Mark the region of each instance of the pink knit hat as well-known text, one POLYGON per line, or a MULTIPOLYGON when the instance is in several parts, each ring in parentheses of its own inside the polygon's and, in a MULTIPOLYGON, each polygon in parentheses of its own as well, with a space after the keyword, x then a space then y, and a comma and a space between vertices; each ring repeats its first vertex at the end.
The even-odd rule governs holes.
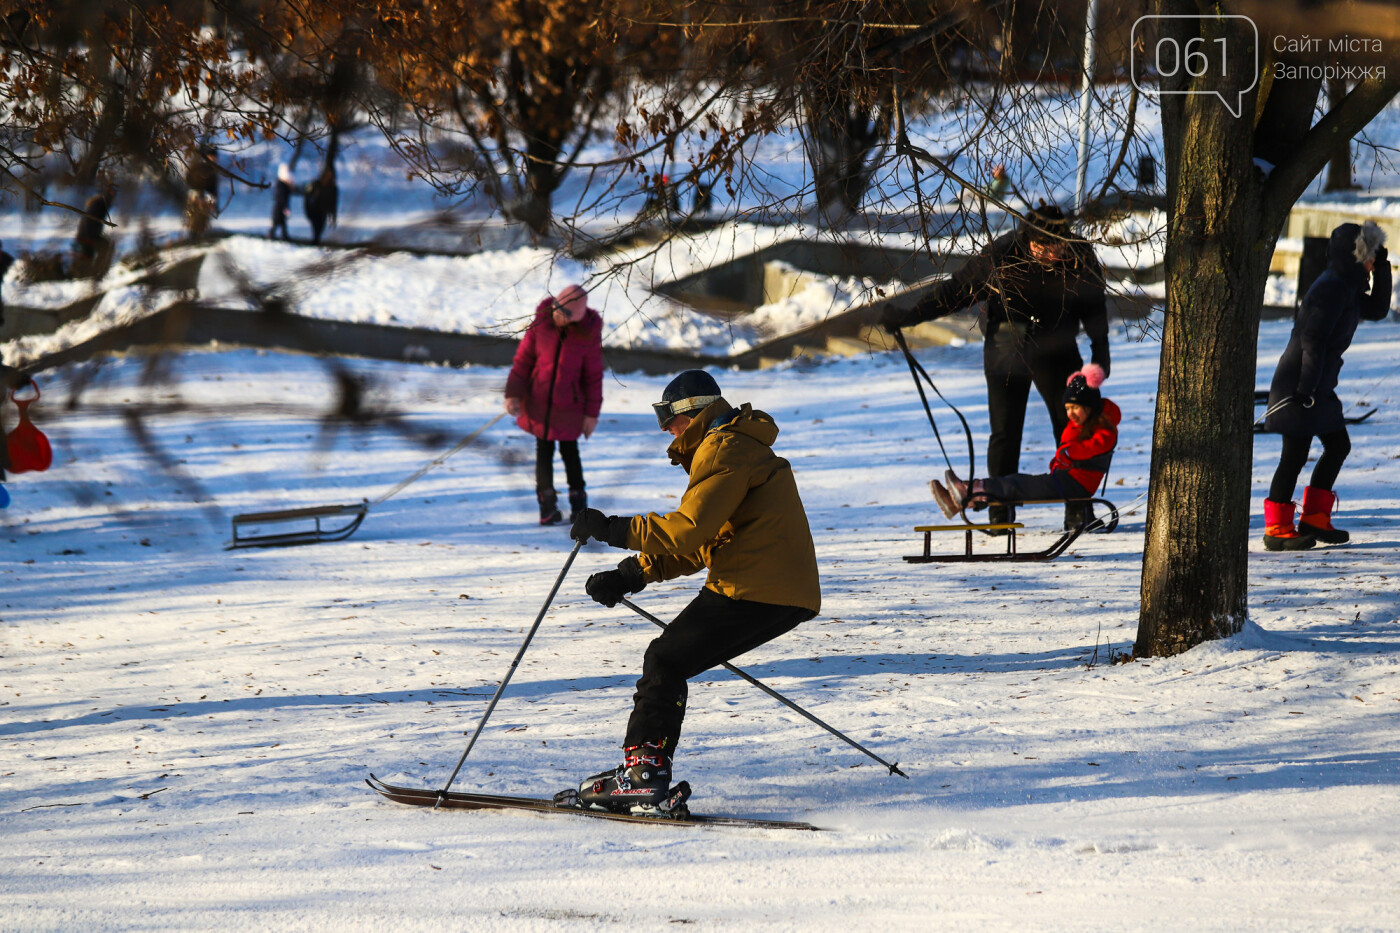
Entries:
POLYGON ((1063 404, 1074 404, 1089 408, 1099 405, 1103 401, 1099 389, 1106 377, 1103 368, 1096 364, 1090 363, 1069 377, 1063 397, 1063 404))
POLYGON ((555 297, 556 304, 565 309, 571 320, 577 321, 582 319, 587 309, 587 293, 579 284, 571 284, 558 293, 555 297))

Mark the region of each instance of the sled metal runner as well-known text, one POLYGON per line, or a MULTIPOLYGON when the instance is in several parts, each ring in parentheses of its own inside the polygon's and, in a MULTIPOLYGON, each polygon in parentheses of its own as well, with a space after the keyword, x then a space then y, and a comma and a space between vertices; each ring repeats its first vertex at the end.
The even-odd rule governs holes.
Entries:
POLYGON ((680 816, 651 816, 558 806, 550 799, 501 795, 449 792, 404 787, 386 783, 371 775, 366 780, 367 785, 387 799, 398 803, 429 808, 480 810, 486 809, 519 810, 538 813, 559 814, 650 825, 697 827, 723 827, 820 831, 820 827, 805 822, 691 814, 680 816))
POLYGON ((914 531, 924 533, 923 554, 904 556, 904 561, 911 563, 1013 562, 1049 561, 1059 556, 1081 535, 1087 532, 1107 533, 1116 529, 1120 514, 1113 502, 1100 498, 1068 500, 1030 500, 1003 503, 1015 507, 1038 505, 1061 505, 1072 502, 1104 506, 1108 511, 1108 517, 1096 517, 1080 523, 1074 528, 1066 531, 1048 547, 1040 551, 1022 552, 1017 551, 1017 531, 1025 527, 1021 522, 997 523, 976 523, 968 520, 964 508, 962 524, 915 526, 914 531), (963 554, 932 554, 932 539, 934 532, 963 531, 965 545, 963 554), (973 535, 974 531, 990 534, 1003 530, 1007 538, 1005 553, 973 553, 973 535))
POLYGON ((503 412, 462 439, 455 445, 375 499, 347 505, 330 505, 236 515, 232 519, 232 538, 227 548, 291 546, 346 539, 356 531, 372 507, 379 505, 468 445, 503 417, 503 412), (257 533, 255 529, 271 525, 289 525, 295 523, 302 526, 293 530, 257 533))

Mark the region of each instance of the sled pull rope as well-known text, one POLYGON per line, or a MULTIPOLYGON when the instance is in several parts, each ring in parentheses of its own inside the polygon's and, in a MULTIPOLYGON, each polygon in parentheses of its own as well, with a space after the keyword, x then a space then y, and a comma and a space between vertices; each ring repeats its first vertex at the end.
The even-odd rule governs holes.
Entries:
POLYGON ((474 431, 463 438, 455 445, 422 467, 417 471, 369 503, 371 507, 379 505, 405 488, 409 485, 477 439, 484 432, 506 415, 503 411, 474 431))
POLYGON ((946 399, 923 367, 915 358, 909 348, 901 330, 896 330, 891 334, 905 356, 928 419, 948 468, 952 471, 953 467, 944 445, 920 378, 926 381, 938 396, 958 417, 964 429, 968 447, 969 459, 968 481, 975 477, 975 452, 970 428, 967 421, 958 408, 946 399))

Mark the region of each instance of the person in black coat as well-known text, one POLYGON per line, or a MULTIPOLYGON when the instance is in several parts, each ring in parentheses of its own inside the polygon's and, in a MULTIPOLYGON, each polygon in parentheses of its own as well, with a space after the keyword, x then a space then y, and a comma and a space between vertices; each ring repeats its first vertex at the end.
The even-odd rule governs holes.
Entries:
POLYGON ((1265 429, 1282 435, 1282 453, 1265 502, 1265 547, 1270 550, 1297 550, 1311 547, 1319 540, 1329 544, 1348 541, 1348 533, 1331 525, 1330 517, 1336 498, 1332 488, 1351 447, 1341 403, 1335 391, 1345 352, 1361 319, 1379 321, 1389 313, 1392 280, 1383 231, 1371 220, 1363 225, 1349 223, 1338 226, 1329 237, 1327 269, 1314 281, 1301 302, 1288 345, 1280 359, 1271 384, 1265 429), (1304 494, 1299 526, 1294 529, 1292 498, 1314 436, 1321 440, 1323 449, 1304 494))
POLYGON ((304 211, 312 229, 312 242, 319 244, 328 219, 331 225, 335 225, 338 203, 338 190, 334 168, 328 165, 316 180, 307 185, 304 195, 304 211))
POLYGON ((287 224, 290 214, 290 204, 293 193, 293 177, 290 166, 286 163, 279 165, 274 190, 274 204, 272 210, 272 225, 268 238, 277 238, 280 230, 280 239, 289 240, 287 224))
MULTIPOLYGON (((1016 230, 993 241, 912 308, 887 308, 879 323, 889 332, 941 317, 983 301, 984 362, 991 432, 987 452, 987 477, 999 477, 1018 473, 1025 412, 1032 383, 1046 403, 1055 439, 1061 436, 1068 421, 1061 399, 1068 378, 1084 365, 1076 340, 1082 326, 1090 339, 1092 361, 1108 373, 1110 366, 1106 301, 1102 268, 1089 243, 1072 232, 1063 212, 1057 206, 1040 204, 1016 230)), ((1076 527, 1083 521, 1083 505, 1066 506, 1065 527, 1076 527)), ((988 514, 992 524, 1013 520, 1011 509, 1001 505, 988 514)))
MULTIPOLYGON (((10 267, 14 264, 15 260, 12 255, 0 248, 0 283, 1 285, 10 267)), ((2 290, 0 290, 0 326, 4 325, 4 311, 5 309, 2 290)))

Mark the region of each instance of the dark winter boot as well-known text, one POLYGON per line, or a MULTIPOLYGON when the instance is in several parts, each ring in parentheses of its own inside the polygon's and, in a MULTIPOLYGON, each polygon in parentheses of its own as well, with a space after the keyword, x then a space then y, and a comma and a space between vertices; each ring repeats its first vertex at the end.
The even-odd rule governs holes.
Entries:
POLYGON ((637 813, 652 811, 667 802, 670 790, 671 760, 656 743, 645 744, 624 748, 624 763, 614 769, 593 776, 580 783, 578 791, 578 805, 586 808, 637 813))
MULTIPOLYGON (((994 525, 1014 523, 1015 519, 1014 508, 1008 505, 998 504, 988 506, 987 523, 994 525)), ((1008 529, 991 529, 984 532, 989 535, 1000 536, 1010 533, 1008 529)))
POLYGON ((1309 535, 1326 544, 1335 544, 1346 543, 1349 539, 1349 533, 1332 525, 1330 516, 1338 500, 1332 491, 1309 486, 1305 488, 1302 504, 1302 512, 1298 524, 1299 532, 1309 535))
POLYGON ((1264 501, 1265 524, 1264 546, 1271 551, 1291 551, 1312 548, 1318 540, 1310 534, 1299 534, 1294 527, 1294 506, 1292 502, 1282 503, 1268 499, 1264 501))
POLYGON ((1095 516, 1091 504, 1086 502, 1074 502, 1065 504, 1064 531, 1073 531, 1093 521, 1095 516))
POLYGON ((537 490, 537 497, 539 504, 539 523, 543 526, 559 524, 564 520, 558 508, 556 490, 552 489, 537 490))
POLYGON ((581 487, 570 487, 568 497, 571 510, 570 519, 571 523, 587 506, 587 497, 586 490, 581 487))

